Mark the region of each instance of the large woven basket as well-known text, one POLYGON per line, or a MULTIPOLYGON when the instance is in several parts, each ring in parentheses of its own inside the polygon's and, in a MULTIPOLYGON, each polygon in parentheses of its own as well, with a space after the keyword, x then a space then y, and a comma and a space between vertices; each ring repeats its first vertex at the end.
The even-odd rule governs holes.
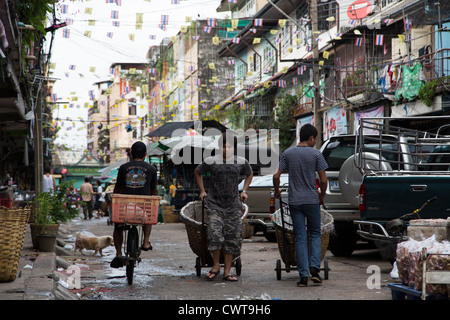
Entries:
MULTIPOLYGON (((187 234, 189 243, 192 250, 197 256, 202 256, 202 201, 194 201, 190 202, 182 208, 180 213, 182 220, 185 224, 187 234)), ((241 219, 244 224, 248 213, 248 206, 243 203, 243 207, 241 219)), ((205 207, 204 216, 204 223, 206 228, 208 222, 208 215, 205 207)))
POLYGON ((0 282, 7 282, 15 280, 19 264, 20 256, 21 255, 28 221, 30 214, 30 209, 28 208, 14 209, 1 207, 0 210, 0 282))
MULTIPOLYGON (((284 232, 286 239, 286 252, 284 248, 283 229, 281 218, 281 211, 277 210, 274 214, 272 221, 275 227, 277 243, 281 257, 284 263, 292 266, 296 266, 295 243, 295 237, 291 218, 289 214, 289 210, 287 206, 284 209, 284 232)), ((334 222, 333 218, 329 213, 322 209, 321 212, 321 262, 324 258, 328 247, 330 234, 334 228, 334 222)))

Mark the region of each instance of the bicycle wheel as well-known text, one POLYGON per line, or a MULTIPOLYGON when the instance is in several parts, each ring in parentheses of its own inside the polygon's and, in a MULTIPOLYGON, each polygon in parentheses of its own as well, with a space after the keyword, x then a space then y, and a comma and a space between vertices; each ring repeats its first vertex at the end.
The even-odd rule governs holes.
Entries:
POLYGON ((126 268, 126 274, 128 282, 130 286, 133 282, 134 269, 138 254, 138 233, 137 228, 133 225, 128 232, 127 247, 127 254, 128 258, 126 268))

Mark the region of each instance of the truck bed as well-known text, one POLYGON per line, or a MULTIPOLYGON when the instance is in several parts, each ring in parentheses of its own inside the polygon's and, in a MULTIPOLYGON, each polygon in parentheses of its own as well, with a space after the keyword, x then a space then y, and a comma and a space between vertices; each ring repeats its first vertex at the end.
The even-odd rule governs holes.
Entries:
POLYGON ((420 218, 427 219, 447 218, 450 214, 450 175, 425 175, 417 174, 402 175, 397 174, 395 175, 386 175, 364 176, 362 184, 365 186, 365 210, 360 212, 362 220, 367 220, 381 223, 395 219, 406 214, 411 213, 420 208, 426 201, 436 197, 435 201, 420 212, 420 218))

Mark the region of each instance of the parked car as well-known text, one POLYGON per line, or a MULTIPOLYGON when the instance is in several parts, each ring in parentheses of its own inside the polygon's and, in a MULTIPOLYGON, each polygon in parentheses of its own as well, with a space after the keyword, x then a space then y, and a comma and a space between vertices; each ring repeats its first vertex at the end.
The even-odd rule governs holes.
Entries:
MULTIPOLYGON (((334 232, 330 235, 329 248, 333 255, 338 256, 350 256, 356 248, 357 240, 364 240, 357 235, 357 227, 353 222, 360 219, 360 214, 358 198, 362 177, 360 170, 353 165, 355 161, 354 157, 357 140, 357 135, 341 135, 332 137, 325 142, 320 149, 329 167, 326 171, 328 186, 323 203, 323 208, 333 216, 335 228, 334 232)), ((365 152, 372 154, 372 159, 366 165, 371 166, 375 169, 384 166, 385 169, 404 169, 403 164, 413 163, 406 138, 390 135, 382 135, 381 151, 378 144, 375 139, 380 139, 380 136, 370 139, 371 135, 366 135, 363 142, 365 152), (377 154, 372 153, 376 151, 377 154)), ((412 169, 408 167, 405 169, 412 169)))
MULTIPOLYGON (((272 222, 271 221, 271 216, 279 207, 279 201, 274 199, 273 175, 265 175, 263 176, 254 176, 250 185, 247 191, 248 199, 246 203, 249 208, 247 219, 247 223, 254 227, 254 233, 262 232, 267 240, 272 241, 276 241, 275 230, 272 222)), ((287 203, 288 174, 282 174, 280 180, 280 186, 283 192, 282 194, 282 198, 287 203)), ((243 183, 242 181, 239 187, 240 192, 243 187, 243 183)))

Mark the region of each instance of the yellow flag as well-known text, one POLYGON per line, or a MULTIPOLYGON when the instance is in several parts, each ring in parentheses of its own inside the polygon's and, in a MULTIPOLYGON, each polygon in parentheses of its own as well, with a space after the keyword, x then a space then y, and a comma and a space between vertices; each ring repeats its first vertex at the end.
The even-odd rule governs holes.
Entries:
POLYGON ((182 33, 186 33, 187 31, 187 26, 181 26, 180 30, 182 33))
POLYGON ((192 17, 186 16, 185 18, 185 22, 189 23, 190 22, 192 21, 192 17))
POLYGON ((232 28, 236 29, 238 27, 239 19, 233 19, 231 20, 232 28))
POLYGON ((94 26, 95 24, 95 20, 88 20, 88 25, 90 26, 94 26))
POLYGON ((136 72, 136 68, 130 68, 129 70, 129 74, 135 74, 136 72))
POLYGON ((404 43, 405 41, 405 35, 401 34, 399 34, 398 37, 400 39, 401 43, 404 43))
POLYGON ((215 109, 218 110, 220 109, 220 105, 215 105, 215 109))
POLYGON ((296 44, 299 45, 301 44, 301 38, 296 38, 296 44))
POLYGON ((322 59, 320 62, 319 60, 319 65, 322 66, 324 65, 324 61, 322 59))
POLYGON ((259 44, 261 42, 261 38, 254 38, 253 40, 253 44, 259 44))
POLYGON ((143 19, 143 13, 136 13, 136 29, 142 29, 143 19))
POLYGON ((278 33, 278 29, 273 29, 271 31, 270 29, 270 33, 273 35, 276 35, 278 33))
POLYGON ((85 31, 84 34, 85 37, 89 37, 90 39, 91 35, 91 31, 85 31))
POLYGON ((283 67, 280 72, 282 73, 286 73, 288 71, 288 67, 283 67))
POLYGON ((220 42, 220 41, 219 37, 214 37, 212 38, 212 42, 214 45, 218 45, 220 42))
POLYGON ((92 14, 92 8, 85 8, 85 14, 92 14))
POLYGON ((209 63, 209 68, 211 69, 215 69, 215 64, 213 63, 209 63))
POLYGON ((96 67, 95 66, 91 66, 89 70, 89 72, 95 73, 94 72, 96 71, 96 67))
POLYGON ((129 39, 134 42, 135 38, 135 35, 133 34, 129 34, 129 39))
POLYGON ((278 23, 279 22, 280 27, 284 28, 286 24, 287 20, 285 19, 279 19, 278 23))
POLYGON ((330 54, 329 51, 324 51, 323 53, 323 57, 324 59, 328 59, 330 54))

